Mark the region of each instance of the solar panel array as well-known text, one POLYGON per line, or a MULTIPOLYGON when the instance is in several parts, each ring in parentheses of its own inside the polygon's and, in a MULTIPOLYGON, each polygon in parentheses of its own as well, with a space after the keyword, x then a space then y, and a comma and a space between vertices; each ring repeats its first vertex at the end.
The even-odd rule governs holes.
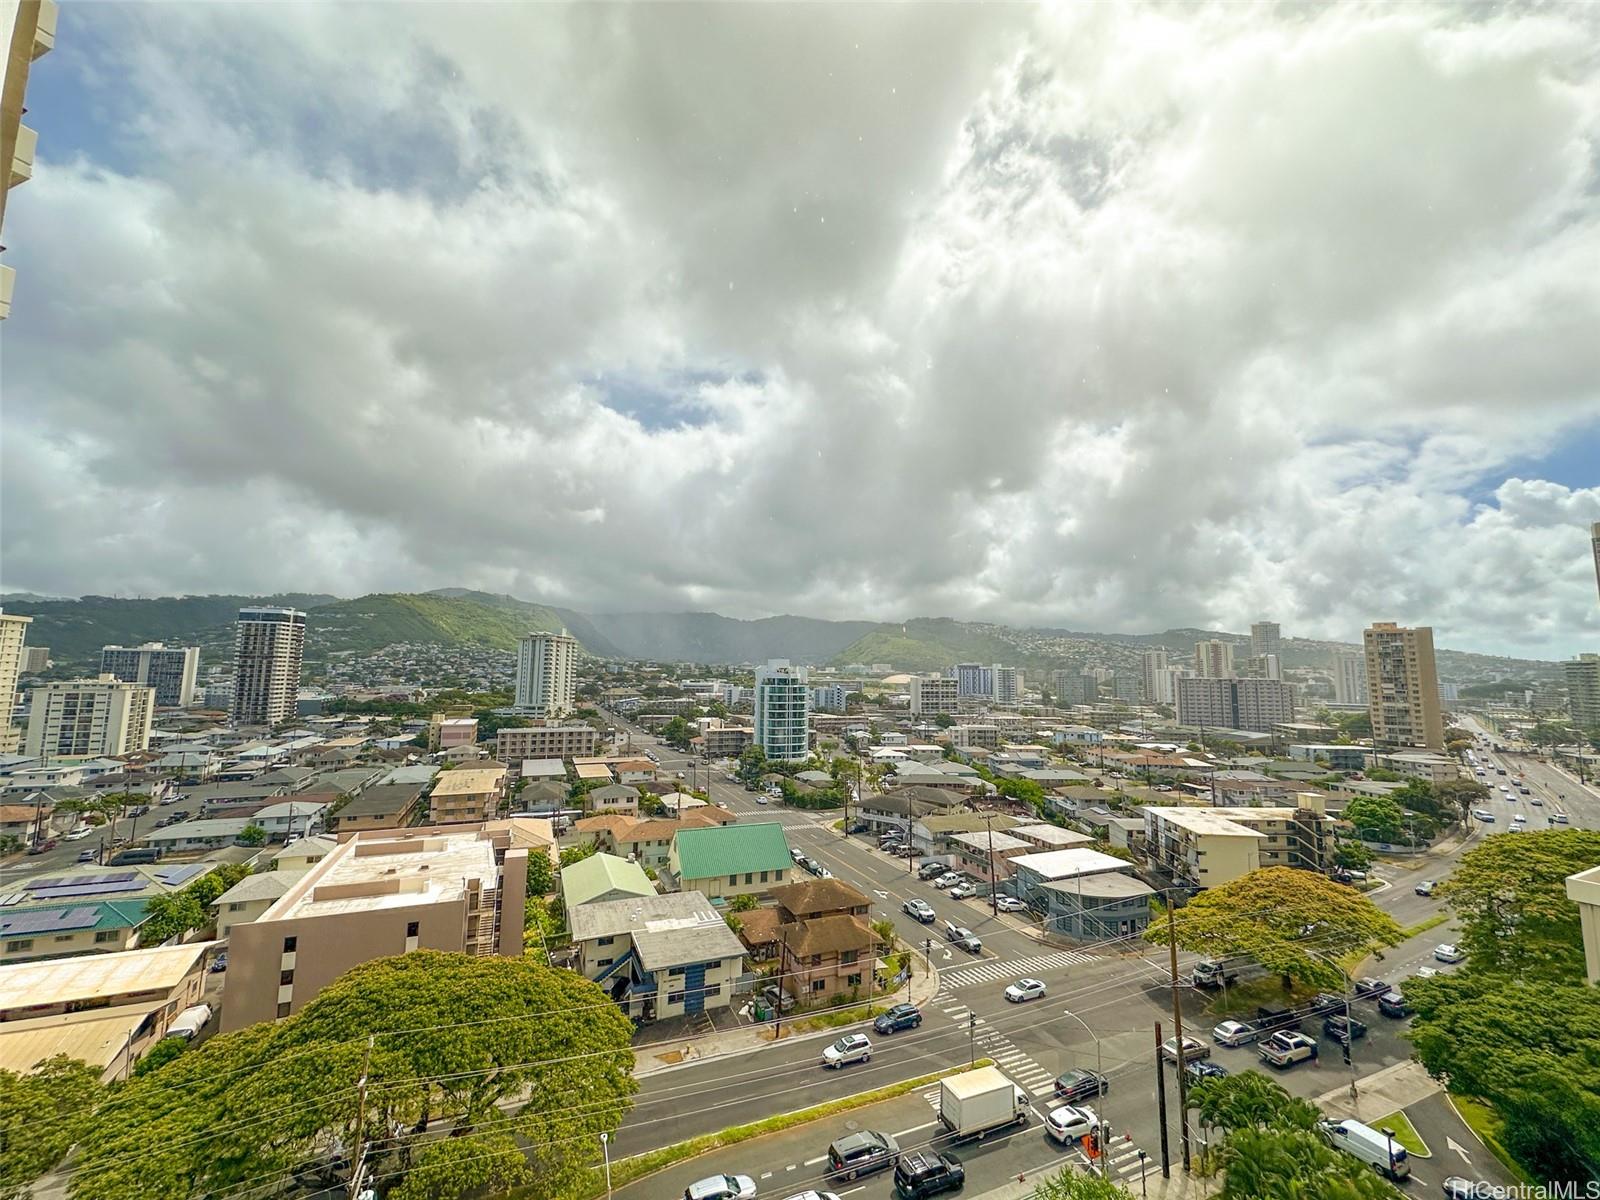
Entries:
POLYGON ((60 933, 93 928, 99 921, 100 909, 96 907, 71 907, 67 908, 25 911, 6 916, 0 915, 0 936, 11 937, 29 935, 60 933))
POLYGON ((198 876, 203 874, 211 868, 205 864, 185 864, 176 866, 161 868, 154 872, 155 877, 164 885, 174 887, 179 886, 198 876))
POLYGON ((131 882, 139 877, 137 872, 121 872, 36 879, 24 882, 23 886, 30 890, 48 890, 60 887, 84 884, 102 884, 131 882))
POLYGON ((135 894, 146 888, 144 880, 136 880, 96 882, 92 880, 75 881, 58 887, 34 890, 31 897, 32 901, 52 900, 88 896, 135 894))

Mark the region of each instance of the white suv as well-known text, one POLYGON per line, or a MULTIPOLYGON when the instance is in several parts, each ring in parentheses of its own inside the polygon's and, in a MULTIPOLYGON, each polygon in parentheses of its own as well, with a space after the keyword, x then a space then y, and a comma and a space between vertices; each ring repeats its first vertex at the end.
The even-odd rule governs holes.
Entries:
POLYGON ((828 1068, 840 1068, 850 1063, 870 1061, 872 1053, 872 1044, 865 1034, 847 1034, 825 1049, 822 1056, 822 1064, 828 1068))

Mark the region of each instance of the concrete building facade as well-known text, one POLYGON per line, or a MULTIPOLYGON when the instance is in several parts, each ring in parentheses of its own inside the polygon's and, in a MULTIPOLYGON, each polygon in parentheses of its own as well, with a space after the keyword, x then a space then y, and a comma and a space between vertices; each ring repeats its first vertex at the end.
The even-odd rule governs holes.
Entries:
POLYGON ((1210 639, 1197 642, 1195 646, 1196 672, 1201 678, 1228 678, 1234 674, 1234 649, 1232 644, 1218 639, 1210 639))
POLYGON ((1355 651, 1340 651, 1335 653, 1333 661, 1333 678, 1336 703, 1343 705, 1364 705, 1368 703, 1366 659, 1364 653, 1355 651))
POLYGON ((103 646, 100 671, 123 681, 148 685, 154 689, 156 706, 161 707, 188 707, 194 704, 199 657, 199 647, 168 647, 160 642, 149 642, 136 647, 103 646))
POLYGON ((24 752, 31 757, 53 759, 103 756, 112 757, 138 752, 148 748, 154 711, 154 689, 145 685, 123 682, 105 674, 94 680, 54 681, 32 690, 24 752))
POLYGON ((957 680, 945 677, 915 676, 909 681, 910 701, 910 711, 913 716, 936 716, 942 714, 954 714, 958 709, 959 692, 957 680))
POLYGON ((1600 729, 1600 654, 1584 653, 1562 665, 1569 696, 1569 708, 1574 725, 1583 730, 1600 729))
POLYGON ((1431 627, 1406 628, 1391 622, 1376 623, 1363 632, 1369 709, 1375 748, 1423 747, 1437 752, 1444 749, 1444 728, 1431 627))
POLYGON ((1281 631, 1278 622, 1260 621, 1252 624, 1250 631, 1250 657, 1257 658, 1270 655, 1281 658, 1281 631))
POLYGON ((0 753, 12 753, 17 750, 21 732, 12 724, 11 717, 18 680, 23 665, 24 647, 27 627, 32 621, 32 617, 0 613, 0 753))
POLYGON ((599 734, 595 727, 584 722, 569 722, 498 730, 496 737, 496 759, 506 763, 520 762, 525 759, 562 759, 595 755, 599 747, 599 734))
POLYGON ((1141 687, 1143 699, 1149 704, 1175 704, 1176 696, 1170 685, 1170 677, 1167 673, 1170 667, 1168 650, 1163 649, 1144 651, 1141 657, 1141 687))
MULTIPOLYGON (((53 0, 8 0, 0 5, 0 90, 0 226, 3 222, 9 190, 32 178, 37 142, 36 131, 21 121, 25 110, 25 94, 32 63, 54 47, 58 8, 53 0)), ((0 263, 0 320, 9 314, 14 282, 13 268, 0 263)))
POLYGON ((549 717, 563 716, 573 710, 576 681, 576 667, 579 643, 564 630, 559 634, 541 631, 524 635, 519 645, 514 706, 518 709, 549 717))
POLYGON ((276 607, 249 607, 240 609, 236 625, 234 683, 231 717, 237 725, 275 725, 294 718, 304 651, 307 617, 303 611, 276 607))

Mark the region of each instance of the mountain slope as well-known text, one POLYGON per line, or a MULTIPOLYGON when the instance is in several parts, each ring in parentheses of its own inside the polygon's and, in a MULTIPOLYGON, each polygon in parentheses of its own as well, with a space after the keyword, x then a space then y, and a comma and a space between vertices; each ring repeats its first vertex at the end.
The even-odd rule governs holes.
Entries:
POLYGON ((513 609, 462 598, 429 594, 374 594, 321 606, 308 614, 308 657, 314 649, 316 658, 339 652, 368 653, 399 642, 451 646, 476 645, 513 651, 524 634, 541 629, 556 631, 568 624, 557 611, 524 603, 513 609))
POLYGON ((1011 665, 1037 665, 1034 655, 1023 652, 1016 640, 993 632, 1002 628, 939 618, 919 618, 899 624, 878 626, 834 655, 835 663, 889 663, 896 669, 922 672, 943 670, 959 662, 1004 663, 1011 665))
POLYGON ((468 601, 514 614, 524 619, 529 625, 522 633, 565 627, 572 636, 576 637, 588 652, 599 657, 624 657, 623 653, 597 629, 588 615, 569 609, 541 605, 504 594, 495 594, 460 588, 441 588, 422 595, 468 601), (556 625, 550 625, 553 617, 556 625))
POLYGON ((637 613, 629 614, 594 614, 587 618, 597 632, 616 647, 621 657, 707 663, 759 663, 774 658, 787 658, 799 662, 819 662, 834 657, 845 647, 875 627, 874 623, 863 621, 831 621, 785 615, 755 620, 741 620, 710 613, 637 613))

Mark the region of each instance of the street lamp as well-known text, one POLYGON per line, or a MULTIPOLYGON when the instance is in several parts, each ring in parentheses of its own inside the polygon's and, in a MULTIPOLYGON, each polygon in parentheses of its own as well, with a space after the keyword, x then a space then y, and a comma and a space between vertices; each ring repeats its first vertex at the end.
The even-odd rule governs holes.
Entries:
POLYGON ((603 1131, 599 1134, 603 1152, 607 1200, 612 1200, 612 1185, 609 1158, 609 1136, 607 1132, 603 1131))
MULTIPOLYGON (((1077 1022, 1093 1040, 1096 1051, 1096 1072, 1099 1082, 1099 1087, 1104 1087, 1105 1083, 1101 1041, 1093 1029, 1078 1015, 1070 1010, 1063 1010, 1063 1015, 1077 1022)), ((1103 1175, 1108 1178, 1108 1157, 1103 1153, 1101 1161, 1103 1175)))

